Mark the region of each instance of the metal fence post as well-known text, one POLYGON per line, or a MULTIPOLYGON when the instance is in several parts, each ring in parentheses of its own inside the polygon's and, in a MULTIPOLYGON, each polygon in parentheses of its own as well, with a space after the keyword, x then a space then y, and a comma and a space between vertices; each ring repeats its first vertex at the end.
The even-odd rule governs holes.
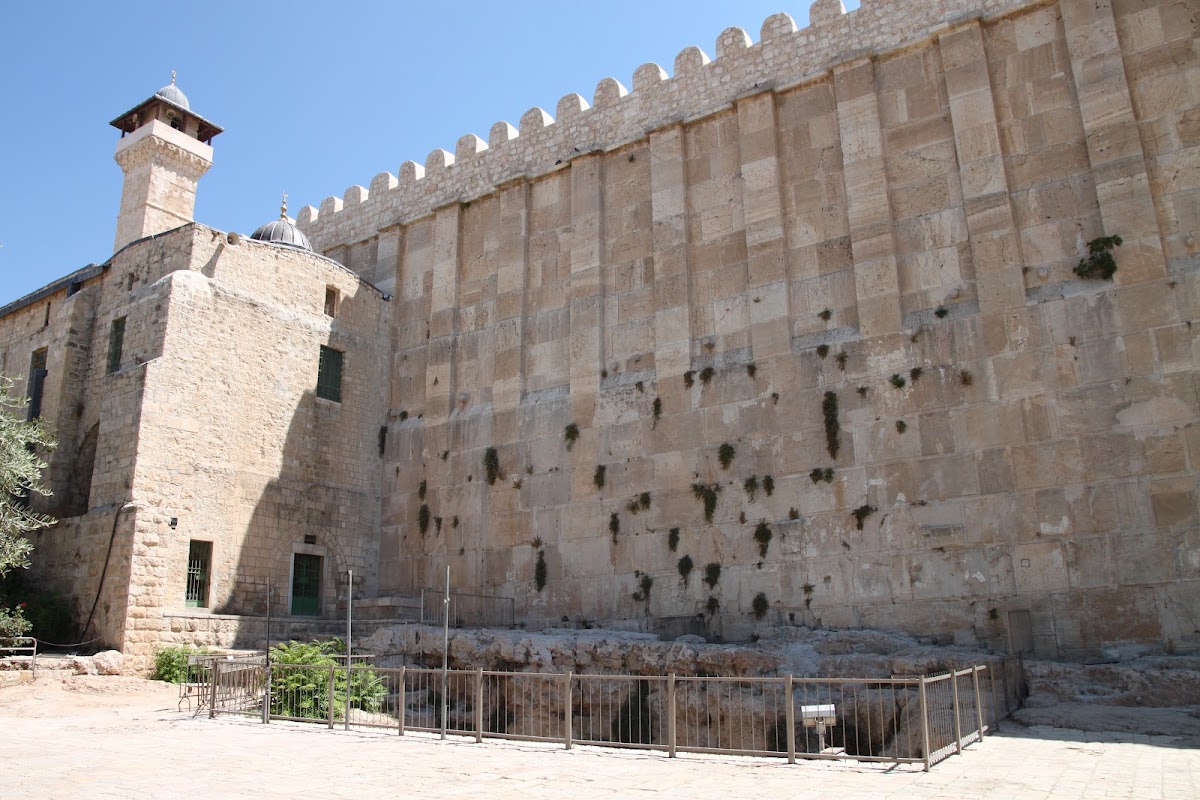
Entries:
POLYGON ((215 718, 218 692, 218 688, 220 668, 220 661, 215 658, 211 660, 210 675, 210 693, 209 706, 210 704, 209 719, 215 718))
POLYGON ((793 676, 789 673, 785 678, 786 703, 785 708, 785 716, 788 764, 796 764, 796 756, 795 720, 794 697, 794 683, 793 676))
POLYGON ((992 731, 998 731, 1000 727, 1000 712, 997 694, 996 670, 990 666, 988 672, 991 702, 991 712, 989 726, 992 731))
POLYGON ((398 735, 403 737, 405 728, 406 696, 406 677, 405 666, 402 665, 399 670, 399 685, 397 702, 398 708, 398 735))
POLYGON ((928 705, 927 697, 926 676, 922 675, 919 682, 919 693, 922 722, 923 752, 924 760, 924 771, 929 772, 931 765, 930 750, 930 739, 928 705))
POLYGON ((268 662, 264 664, 265 676, 263 690, 262 724, 268 724, 270 720, 270 706, 271 684, 271 670, 268 662))
POLYGON ((565 674, 564 689, 564 739, 565 749, 569 750, 572 749, 572 743, 573 733, 572 729, 573 719, 573 673, 569 671, 565 674))
POLYGON ((477 743, 481 743, 483 739, 483 673, 482 666, 476 669, 475 684, 475 704, 474 708, 475 714, 476 739, 477 743))
POLYGON ((672 672, 667 675, 667 722, 668 754, 670 758, 675 758, 677 754, 676 683, 676 674, 672 672))
POLYGON ((335 720, 335 701, 336 697, 335 686, 335 665, 330 662, 328 672, 327 693, 328 715, 328 728, 333 731, 335 720))
POLYGON ((978 737, 981 742, 984 735, 984 717, 981 699, 979 673, 982 668, 978 665, 974 665, 972 671, 972 676, 976 707, 978 726, 978 737))
POLYGON ((962 736, 961 713, 958 684, 959 671, 953 668, 951 673, 952 691, 952 701, 954 717, 954 729, 956 753, 961 755, 962 749, 962 736))

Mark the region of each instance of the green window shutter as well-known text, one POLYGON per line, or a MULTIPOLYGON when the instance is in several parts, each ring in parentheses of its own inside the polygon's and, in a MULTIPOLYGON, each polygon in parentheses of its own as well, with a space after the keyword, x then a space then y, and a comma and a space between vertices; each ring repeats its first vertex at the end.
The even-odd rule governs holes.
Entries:
POLYGON ((123 337, 125 328, 126 316, 114 320, 111 325, 107 359, 107 373, 111 374, 119 370, 122 358, 123 344, 123 337))
POLYGON ((320 351, 317 390, 317 397, 341 403, 341 393, 343 358, 344 352, 321 345, 320 351))

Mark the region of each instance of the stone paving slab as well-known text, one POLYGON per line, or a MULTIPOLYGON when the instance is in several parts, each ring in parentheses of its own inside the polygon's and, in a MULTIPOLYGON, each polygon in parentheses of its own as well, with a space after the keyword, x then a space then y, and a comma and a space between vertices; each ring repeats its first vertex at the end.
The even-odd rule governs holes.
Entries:
POLYGON ((812 762, 790 765, 778 760, 683 754, 673 760, 658 752, 582 747, 567 751, 560 746, 489 740, 482 744, 454 737, 444 741, 427 734, 336 730, 291 723, 261 723, 231 716, 211 720, 157 705, 110 707, 28 716, 28 709, 8 703, 0 692, 0 725, 5 741, 0 765, 0 798, 318 797, 329 798, 409 797, 514 800, 549 797, 612 798, 840 798, 1036 798, 1061 797, 1200 798, 1200 751, 1174 738, 1095 733, 1009 724, 1004 731, 923 773, 918 766, 812 762))

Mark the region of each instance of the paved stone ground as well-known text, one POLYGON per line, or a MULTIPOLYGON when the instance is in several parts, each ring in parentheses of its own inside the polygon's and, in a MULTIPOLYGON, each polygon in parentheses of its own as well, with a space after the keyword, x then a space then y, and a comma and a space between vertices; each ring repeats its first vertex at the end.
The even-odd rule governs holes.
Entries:
POLYGON ((918 768, 806 762, 791 766, 776 760, 687 755, 671 760, 659 753, 588 748, 571 749, 515 742, 446 740, 422 734, 328 731, 320 727, 222 718, 212 721, 176 711, 174 688, 125 680, 129 690, 111 689, 113 679, 90 679, 69 690, 40 680, 36 686, 0 687, 0 727, 4 741, 0 766, 0 798, 316 797, 321 798, 419 797, 529 800, 548 797, 775 798, 1028 798, 1061 797, 1200 798, 1200 750, 1181 738, 1095 733, 1008 724, 1003 732, 923 773, 918 768))

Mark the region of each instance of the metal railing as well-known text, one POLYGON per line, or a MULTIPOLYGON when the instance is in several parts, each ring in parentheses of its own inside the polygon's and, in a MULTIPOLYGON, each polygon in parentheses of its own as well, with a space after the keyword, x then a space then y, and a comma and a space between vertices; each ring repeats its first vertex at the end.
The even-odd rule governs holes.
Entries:
MULTIPOLYGON (((453 592, 449 592, 449 627, 458 628, 515 628, 515 600, 509 597, 453 592)), ((419 621, 423 624, 442 626, 444 621, 446 590, 422 589, 419 621)))
POLYGON ((14 662, 19 662, 28 659, 33 678, 36 679, 37 665, 38 639, 31 637, 12 637, 10 638, 0 638, 0 660, 14 662))
POLYGON ((263 660, 212 660, 207 689, 209 715, 237 714, 338 726, 426 732, 469 737, 514 739, 665 751, 671 757, 682 751, 786 758, 791 764, 801 759, 836 759, 922 764, 926 769, 996 730, 999 720, 1020 704, 1019 661, 1006 659, 995 668, 979 665, 934 676, 899 676, 890 678, 726 677, 607 675, 450 670, 415 667, 382 668, 339 663, 316 666, 272 664, 269 673, 263 660))

